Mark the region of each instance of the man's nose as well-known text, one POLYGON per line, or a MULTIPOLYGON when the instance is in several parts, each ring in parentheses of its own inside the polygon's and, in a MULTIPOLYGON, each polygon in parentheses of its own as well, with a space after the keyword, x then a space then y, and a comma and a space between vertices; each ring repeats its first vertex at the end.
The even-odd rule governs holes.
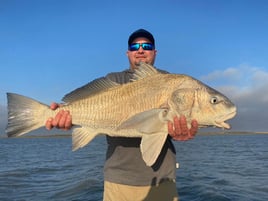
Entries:
POLYGON ((139 53, 143 53, 144 51, 141 45, 138 50, 139 53))

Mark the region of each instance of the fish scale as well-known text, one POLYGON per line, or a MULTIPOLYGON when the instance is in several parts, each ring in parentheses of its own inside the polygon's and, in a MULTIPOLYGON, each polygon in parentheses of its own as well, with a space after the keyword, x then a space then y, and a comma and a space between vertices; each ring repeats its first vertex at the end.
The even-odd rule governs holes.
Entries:
POLYGON ((48 106, 33 99, 20 95, 12 93, 7 93, 8 103, 8 123, 6 131, 9 137, 14 137, 22 135, 43 126, 48 118, 55 115, 61 109, 70 110, 72 117, 72 122, 75 126, 72 132, 73 151, 83 147, 93 140, 95 136, 104 133, 111 136, 130 137, 141 137, 141 143, 140 147, 142 156, 147 166, 153 165, 160 153, 167 136, 167 121, 173 121, 173 116, 185 115, 188 125, 193 119, 197 120, 199 127, 215 126, 222 128, 231 128, 225 121, 232 118, 236 115, 236 107, 227 97, 196 79, 187 75, 175 74, 161 74, 152 66, 142 62, 133 75, 133 81, 126 84, 119 85, 106 78, 100 78, 64 96, 63 100, 67 104, 53 112, 48 106))

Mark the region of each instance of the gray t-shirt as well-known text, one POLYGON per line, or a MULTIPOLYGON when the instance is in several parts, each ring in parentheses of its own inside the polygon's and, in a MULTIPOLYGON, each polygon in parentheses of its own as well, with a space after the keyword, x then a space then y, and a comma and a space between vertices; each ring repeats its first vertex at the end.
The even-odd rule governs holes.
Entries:
MULTIPOLYGON (((106 157, 106 161, 104 169, 104 180, 107 181, 126 185, 139 186, 146 186, 150 185, 154 186, 166 180, 175 180, 176 176, 176 164, 175 149, 170 137, 168 137, 158 158, 155 164, 151 167, 146 166, 146 165, 142 158, 140 150, 140 146, 141 138, 135 138, 113 137, 107 136, 107 140, 108 146, 106 157)), ((105 76, 115 82, 122 84, 129 82, 132 77, 133 71, 131 70, 127 70, 115 73, 111 73, 105 76)), ((168 73, 165 71, 159 70, 159 72, 164 73, 168 73)))

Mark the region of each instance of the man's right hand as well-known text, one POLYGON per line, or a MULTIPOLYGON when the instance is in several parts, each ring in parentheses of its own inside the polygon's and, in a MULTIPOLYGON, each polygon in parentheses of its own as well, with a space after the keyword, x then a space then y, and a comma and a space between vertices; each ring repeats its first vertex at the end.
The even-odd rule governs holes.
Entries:
MULTIPOLYGON (((47 120, 45 125, 46 129, 50 130, 55 127, 56 128, 63 130, 67 130, 71 129, 72 125, 72 117, 69 111, 67 110, 60 110, 53 119, 53 117, 51 117, 47 120)), ((50 109, 55 110, 59 107, 60 107, 60 104, 54 103, 53 102, 50 106, 50 109)))

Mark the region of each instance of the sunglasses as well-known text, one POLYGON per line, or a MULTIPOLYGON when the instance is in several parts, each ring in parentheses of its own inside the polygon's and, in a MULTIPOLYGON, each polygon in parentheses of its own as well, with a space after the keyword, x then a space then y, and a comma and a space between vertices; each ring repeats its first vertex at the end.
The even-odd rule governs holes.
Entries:
POLYGON ((154 50, 154 45, 151 43, 134 43, 130 45, 129 46, 129 50, 131 51, 135 51, 139 50, 140 46, 141 48, 142 46, 143 50, 154 50))

